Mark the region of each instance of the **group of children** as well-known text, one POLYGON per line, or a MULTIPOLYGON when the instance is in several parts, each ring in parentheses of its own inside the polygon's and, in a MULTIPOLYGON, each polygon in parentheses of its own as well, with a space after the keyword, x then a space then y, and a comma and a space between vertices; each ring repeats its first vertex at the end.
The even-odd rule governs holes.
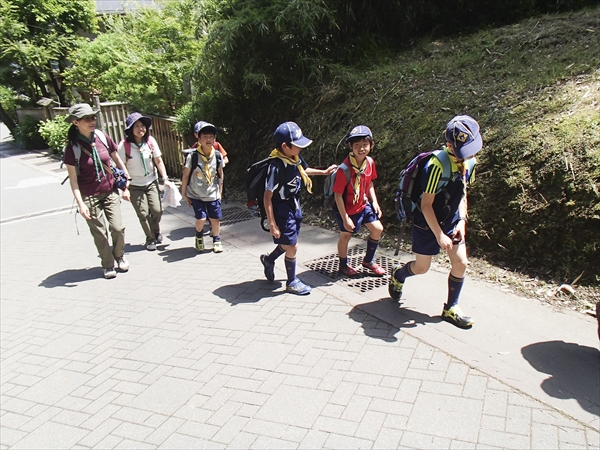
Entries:
MULTIPOLYGON (((341 164, 321 169, 310 168, 300 153, 312 143, 295 122, 283 122, 274 133, 275 148, 271 152, 265 181, 264 208, 275 247, 271 253, 259 256, 266 279, 273 281, 276 260, 283 255, 287 274, 286 291, 298 295, 309 295, 312 289, 296 276, 296 256, 302 219, 300 195, 302 185, 312 193, 311 176, 335 174, 333 184, 335 218, 340 231, 338 243, 339 270, 344 276, 353 277, 359 272, 348 263, 348 245, 353 234, 358 233, 364 223, 370 233, 362 265, 380 278, 387 272, 375 262, 375 255, 383 230, 380 220, 382 213, 373 184, 377 177, 376 164, 370 154, 375 145, 371 130, 365 124, 354 127, 345 139, 350 152, 341 164)), ((106 279, 116 276, 114 266, 125 272, 129 267, 123 256, 124 229, 115 208, 114 181, 101 167, 110 158, 124 170, 129 181, 122 198, 132 201, 145 233, 147 250, 154 250, 162 240, 159 224, 162 210, 154 167, 158 169, 163 180, 169 184, 157 142, 147 133, 152 120, 135 112, 126 119, 126 137, 117 148, 113 142, 103 145, 95 134, 95 112, 87 105, 75 105, 70 111, 69 119, 73 124, 65 154, 71 185, 81 213, 86 218, 103 262, 106 279), (98 224, 105 209, 113 239, 112 253, 106 238, 106 230, 98 224), (77 162, 73 148, 76 144, 90 149, 77 162), (86 187, 86 191, 80 190, 78 182, 86 187)), ((462 312, 458 304, 468 262, 465 243, 467 214, 467 188, 474 178, 475 155, 483 146, 478 124, 471 116, 456 116, 446 125, 445 133, 444 158, 449 159, 451 167, 449 179, 442 180, 443 167, 439 157, 432 156, 424 167, 419 181, 423 193, 413 212, 412 243, 415 260, 392 269, 389 285, 389 295, 398 302, 407 278, 428 272, 432 258, 442 249, 448 253, 451 263, 448 281, 448 297, 442 312, 442 318, 461 328, 470 328, 474 321, 462 312)), ((228 160, 226 151, 216 141, 217 127, 203 120, 195 125, 194 132, 197 142, 186 158, 182 179, 182 195, 188 205, 193 208, 196 220, 195 249, 205 251, 203 228, 208 217, 213 238, 212 250, 216 253, 224 251, 220 236, 221 203, 224 176, 223 169, 228 160)))
MULTIPOLYGON (((296 256, 302 219, 300 193, 302 185, 311 193, 313 188, 310 176, 335 174, 333 185, 335 218, 340 231, 338 243, 339 272, 350 278, 358 274, 357 270, 348 264, 348 245, 352 235, 358 233, 364 223, 370 233, 362 265, 376 276, 384 276, 387 272, 373 260, 383 231, 380 219, 382 213, 373 184, 377 177, 376 164, 369 155, 375 145, 371 130, 363 125, 354 127, 344 141, 349 146, 349 154, 339 166, 332 165, 326 169, 310 168, 300 153, 312 143, 295 122, 283 122, 274 133, 275 147, 272 151, 265 181, 264 208, 275 247, 271 253, 260 256, 266 278, 272 282, 275 278, 275 261, 283 255, 287 276, 286 291, 300 295, 310 294, 311 288, 296 276, 296 256)), ((442 312, 442 318, 461 328, 470 328, 474 321, 460 310, 458 303, 468 262, 465 243, 465 226, 467 219, 467 187, 474 178, 475 155, 483 146, 478 124, 471 116, 456 116, 447 125, 445 131, 444 157, 450 161, 451 173, 447 179, 442 180, 443 167, 439 157, 432 156, 424 167, 419 181, 423 193, 413 215, 412 248, 416 256, 414 261, 393 268, 389 283, 389 294, 397 302, 401 296, 406 278, 428 272, 433 257, 442 249, 448 253, 452 265, 448 279, 448 297, 442 312)), ((203 249, 203 244, 198 245, 206 213, 210 219, 215 241, 214 246, 220 250, 218 219, 222 216, 218 197, 208 195, 198 201, 188 197, 193 193, 185 180, 188 172, 192 167, 188 156, 184 173, 183 189, 186 200, 196 210, 197 228, 196 248, 203 249)), ((203 162, 191 178, 204 185, 210 180, 222 180, 222 169, 211 155, 213 151, 210 145, 214 140, 216 129, 208 126, 197 131, 200 145, 204 149, 203 162), (209 163, 213 178, 204 175, 209 163)))

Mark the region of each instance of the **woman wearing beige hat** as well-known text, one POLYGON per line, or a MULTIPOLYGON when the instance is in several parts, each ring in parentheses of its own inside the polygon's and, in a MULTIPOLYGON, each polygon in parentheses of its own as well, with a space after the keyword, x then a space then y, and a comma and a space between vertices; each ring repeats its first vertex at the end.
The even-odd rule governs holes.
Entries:
MULTIPOLYGON (((130 179, 126 166, 118 155, 115 143, 101 131, 96 129, 96 115, 98 110, 93 109, 87 104, 82 103, 71 106, 66 121, 71 123, 68 134, 68 142, 64 151, 64 161, 67 167, 71 188, 80 213, 86 220, 100 256, 105 279, 114 278, 117 274, 115 268, 124 273, 129 269, 129 264, 124 257, 124 228, 121 217, 120 198, 110 166, 110 159, 123 170, 128 180, 130 179), (107 236, 107 223, 112 239, 112 248, 107 236)), ((126 186, 122 197, 129 200, 129 194, 126 186)))

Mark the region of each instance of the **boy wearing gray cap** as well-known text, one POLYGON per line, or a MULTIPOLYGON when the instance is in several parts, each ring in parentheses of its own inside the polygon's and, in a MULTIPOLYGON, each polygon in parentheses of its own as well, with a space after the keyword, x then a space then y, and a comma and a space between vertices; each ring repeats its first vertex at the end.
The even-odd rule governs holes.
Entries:
POLYGON ((465 241, 465 226, 467 219, 467 191, 469 184, 474 180, 475 154, 482 149, 482 140, 478 123, 471 116, 461 115, 453 118, 447 125, 445 131, 445 154, 439 156, 450 160, 451 172, 449 181, 442 180, 443 165, 438 156, 432 156, 422 169, 421 180, 422 194, 419 206, 413 212, 412 241, 412 250, 417 258, 403 266, 394 266, 389 284, 389 294, 395 300, 400 300, 403 285, 408 277, 425 273, 429 270, 432 257, 438 254, 441 249, 447 252, 451 262, 451 268, 448 279, 448 298, 442 313, 442 318, 460 328, 470 328, 475 321, 463 313, 458 304, 468 262, 465 241))

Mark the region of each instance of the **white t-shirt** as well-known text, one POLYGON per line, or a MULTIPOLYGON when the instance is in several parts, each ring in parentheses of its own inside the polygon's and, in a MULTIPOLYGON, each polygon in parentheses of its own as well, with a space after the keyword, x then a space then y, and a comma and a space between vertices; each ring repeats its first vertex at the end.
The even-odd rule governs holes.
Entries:
POLYGON ((160 149, 155 139, 149 135, 148 142, 143 144, 141 148, 135 143, 131 143, 131 158, 127 159, 125 149, 125 141, 120 142, 117 150, 120 158, 124 161, 131 178, 131 185, 136 186, 146 186, 158 179, 157 176, 153 159, 154 158, 162 156, 160 149), (145 162, 148 175, 145 174, 142 156, 145 162))

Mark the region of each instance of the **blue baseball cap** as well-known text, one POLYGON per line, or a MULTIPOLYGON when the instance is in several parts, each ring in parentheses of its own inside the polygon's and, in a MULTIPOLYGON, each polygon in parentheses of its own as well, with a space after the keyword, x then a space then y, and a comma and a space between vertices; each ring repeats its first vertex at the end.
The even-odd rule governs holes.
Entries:
POLYGON ((210 129, 206 131, 212 131, 216 136, 218 129, 217 131, 217 127, 210 123, 204 121, 200 121, 195 124, 194 128, 194 132, 198 134, 198 136, 201 132, 201 131, 207 128, 210 129))
POLYGON ((364 137, 369 137, 373 141, 373 137, 370 129, 367 127, 363 125, 359 125, 359 126, 354 127, 350 132, 348 136, 345 141, 345 143, 348 143, 351 139, 355 138, 364 137))
POLYGON ((129 130, 138 120, 142 121, 142 122, 146 128, 150 128, 151 124, 152 124, 152 120, 150 117, 144 116, 141 113, 137 112, 133 112, 126 118, 125 123, 125 130, 129 130))
POLYGON ((300 128, 296 123, 292 122, 285 122, 278 126, 274 134, 274 138, 277 145, 279 146, 285 143, 290 143, 296 145, 297 147, 304 148, 308 147, 313 141, 304 136, 300 128))
POLYGON ((481 150, 483 144, 479 125, 475 119, 467 115, 455 116, 446 126, 445 135, 446 140, 452 144, 454 153, 458 159, 463 160, 474 155, 481 150))

